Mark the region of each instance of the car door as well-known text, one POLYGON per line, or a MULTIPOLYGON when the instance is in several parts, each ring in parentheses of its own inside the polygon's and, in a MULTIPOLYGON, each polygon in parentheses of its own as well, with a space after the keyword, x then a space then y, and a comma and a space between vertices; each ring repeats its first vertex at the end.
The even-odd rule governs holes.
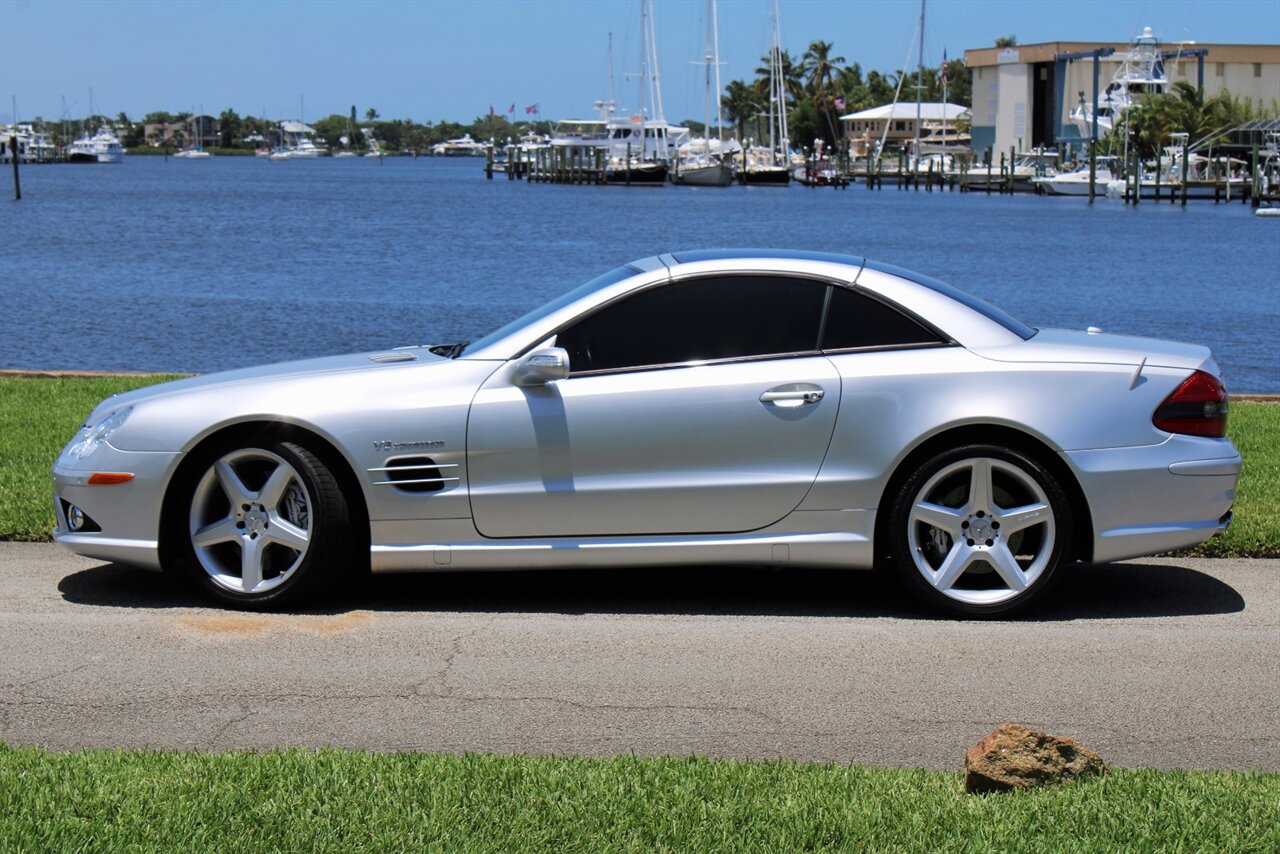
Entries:
POLYGON ((737 532, 765 527, 787 515, 807 495, 828 449, 839 405, 840 381, 833 364, 818 352, 818 334, 830 287, 823 282, 776 276, 714 276, 675 282, 626 296, 559 331, 555 343, 569 352, 570 376, 534 388, 514 385, 511 370, 499 370, 484 384, 473 402, 468 428, 468 459, 472 513, 479 531, 487 537, 597 536, 737 532))

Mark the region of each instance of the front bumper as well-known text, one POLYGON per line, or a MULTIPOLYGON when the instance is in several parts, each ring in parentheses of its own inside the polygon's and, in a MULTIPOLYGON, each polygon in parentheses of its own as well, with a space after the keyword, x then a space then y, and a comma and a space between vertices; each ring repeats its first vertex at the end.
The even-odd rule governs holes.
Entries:
POLYGON ((1243 460, 1230 440, 1175 435, 1159 445, 1124 448, 1065 452, 1064 456, 1075 471, 1089 504, 1094 528, 1092 561, 1099 563, 1192 547, 1227 529, 1243 460))
POLYGON ((159 570, 159 527, 165 487, 182 454, 166 452, 127 452, 105 444, 83 461, 60 457, 52 469, 54 511, 57 522, 52 537, 76 553, 87 557, 159 570), (135 475, 128 483, 113 485, 90 485, 89 478, 96 472, 127 472, 135 475), (88 522, 81 529, 72 531, 67 512, 71 506, 79 508, 88 522))

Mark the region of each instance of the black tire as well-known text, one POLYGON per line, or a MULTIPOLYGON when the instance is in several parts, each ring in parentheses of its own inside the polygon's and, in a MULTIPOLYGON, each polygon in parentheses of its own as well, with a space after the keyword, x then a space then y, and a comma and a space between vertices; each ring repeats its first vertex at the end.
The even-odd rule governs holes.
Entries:
POLYGON ((1010 616, 1042 598, 1050 588, 1060 565, 1068 559, 1073 521, 1070 502, 1054 475, 1031 456, 995 445, 973 444, 938 453, 915 467, 900 484, 889 507, 888 528, 892 571, 908 590, 932 608, 953 615, 984 618, 1010 616))
POLYGON ((355 539, 350 528, 348 503, 327 464, 301 444, 260 436, 246 440, 217 443, 196 453, 177 492, 180 503, 170 522, 179 562, 188 575, 225 605, 248 610, 271 610, 317 598, 332 587, 352 564, 355 539), (223 472, 224 464, 235 476, 229 479, 223 472))

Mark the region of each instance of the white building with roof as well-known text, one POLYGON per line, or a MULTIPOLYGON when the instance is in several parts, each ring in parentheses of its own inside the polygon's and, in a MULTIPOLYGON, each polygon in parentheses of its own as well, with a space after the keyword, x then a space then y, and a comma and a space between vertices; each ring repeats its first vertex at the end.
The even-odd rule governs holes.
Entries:
POLYGON ((917 103, 913 101, 884 105, 841 116, 845 138, 849 141, 851 154, 856 157, 865 156, 884 140, 885 148, 900 146, 915 139, 917 118, 919 118, 922 144, 931 139, 935 142, 942 138, 955 142, 957 121, 969 118, 969 108, 949 103, 917 103))

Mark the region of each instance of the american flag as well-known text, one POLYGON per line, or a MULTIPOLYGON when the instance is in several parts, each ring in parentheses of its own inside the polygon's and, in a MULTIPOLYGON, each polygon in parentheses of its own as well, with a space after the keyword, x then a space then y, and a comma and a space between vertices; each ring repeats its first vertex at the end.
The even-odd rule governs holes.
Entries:
POLYGON ((844 110, 846 106, 845 100, 842 96, 835 99, 834 104, 837 110, 844 110))
POLYGON ((529 115, 535 115, 539 113, 538 106, 540 105, 536 104, 530 105, 525 107, 525 113, 529 115))
POLYGON ((940 76, 941 83, 944 87, 947 82, 947 55, 945 47, 942 59, 941 71, 940 76))

